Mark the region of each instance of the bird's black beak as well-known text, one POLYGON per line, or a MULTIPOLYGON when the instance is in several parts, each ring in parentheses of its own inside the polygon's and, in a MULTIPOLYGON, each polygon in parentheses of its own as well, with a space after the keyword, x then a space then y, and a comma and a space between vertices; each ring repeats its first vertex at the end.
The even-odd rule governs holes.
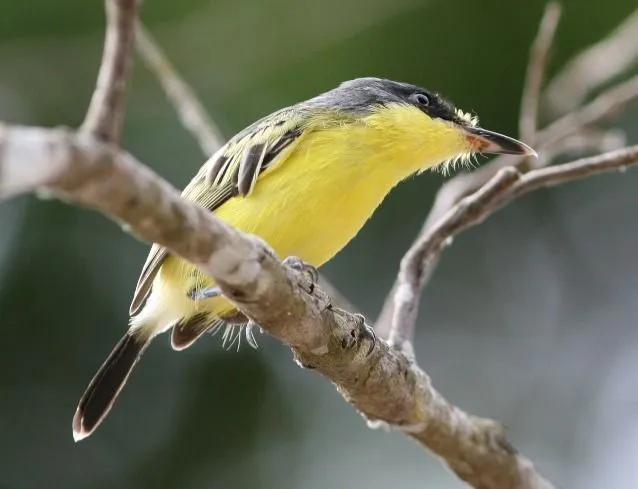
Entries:
POLYGON ((504 154, 523 155, 537 157, 536 151, 529 146, 522 142, 504 135, 477 127, 462 127, 470 144, 474 151, 478 153, 493 154, 504 154))

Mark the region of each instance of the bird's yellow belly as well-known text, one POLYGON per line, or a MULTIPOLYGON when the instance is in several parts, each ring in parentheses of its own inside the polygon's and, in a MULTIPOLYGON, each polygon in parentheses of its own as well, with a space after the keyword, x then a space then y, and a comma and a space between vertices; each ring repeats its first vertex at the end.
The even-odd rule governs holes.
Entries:
POLYGON ((294 255, 317 267, 329 260, 355 236, 383 198, 385 191, 362 180, 356 186, 344 185, 338 188, 340 182, 330 182, 319 179, 312 180, 312 186, 292 181, 276 182, 276 172, 271 179, 265 178, 250 196, 243 199, 237 198, 229 201, 215 215, 240 230, 260 236, 272 247, 280 258, 294 255))
MULTIPOLYGON (((437 164, 448 155, 446 148, 423 144, 422 137, 399 137, 366 125, 317 131, 306 135, 280 165, 286 168, 271 168, 261 175, 252 192, 246 197, 232 198, 215 211, 215 215, 240 230, 261 237, 272 247, 279 257, 296 256, 317 267, 328 261, 356 235, 384 198, 399 181, 420 169, 437 164), (397 138, 404 144, 396 144, 397 138)), ((214 282, 195 271, 192 265, 171 256, 164 264, 160 273, 163 288, 165 300, 180 304, 179 308, 186 317, 203 312, 218 315, 234 310, 228 301, 217 299, 184 302, 187 293, 194 287, 210 286, 214 282)))
MULTIPOLYGON (((355 150, 360 159, 354 161, 352 145, 340 149, 332 138, 330 154, 320 157, 322 142, 306 138, 285 162, 285 171, 275 168, 261 176, 253 191, 246 197, 232 198, 215 211, 215 215, 239 230, 259 236, 271 246, 279 257, 296 256, 317 268, 329 260, 356 235, 398 179, 395 175, 389 177, 386 171, 393 171, 386 164, 364 160, 384 156, 379 154, 364 154, 355 150)), ((191 265, 176 257, 168 257, 160 273, 165 297, 168 292, 173 296, 172 301, 181 303, 186 317, 204 311, 217 315, 233 309, 227 301, 216 299, 184 303, 187 292, 194 287, 211 286, 213 282, 195 271, 191 265)))

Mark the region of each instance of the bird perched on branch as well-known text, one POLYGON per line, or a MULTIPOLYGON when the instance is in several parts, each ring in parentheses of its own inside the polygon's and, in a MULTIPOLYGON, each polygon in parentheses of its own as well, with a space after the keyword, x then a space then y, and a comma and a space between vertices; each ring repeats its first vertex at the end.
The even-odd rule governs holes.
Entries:
MULTIPOLYGON (((317 268, 328 261, 352 239, 395 185, 410 176, 428 169, 446 169, 479 153, 536 155, 531 148, 520 141, 480 128, 476 118, 458 109, 437 94, 410 84, 375 78, 361 78, 345 82, 333 90, 275 112, 247 127, 232 138, 207 161, 182 193, 183 197, 210 210, 214 215, 240 230, 261 237, 282 257, 295 256, 317 268)), ((180 350, 188 347, 205 332, 224 324, 242 324, 249 320, 215 289, 214 281, 190 264, 159 246, 154 244, 142 270, 130 308, 130 327, 96 374, 80 400, 73 422, 73 434, 76 441, 89 436, 106 416, 134 366, 153 337, 170 329, 173 349, 180 350)))

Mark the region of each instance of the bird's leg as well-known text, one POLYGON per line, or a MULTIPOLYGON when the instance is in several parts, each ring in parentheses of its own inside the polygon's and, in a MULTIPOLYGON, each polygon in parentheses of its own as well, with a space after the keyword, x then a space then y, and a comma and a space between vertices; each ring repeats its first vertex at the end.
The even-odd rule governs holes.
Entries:
MULTIPOLYGON (((319 273, 315 267, 294 256, 290 256, 283 260, 284 265, 305 274, 309 282, 309 293, 312 294, 315 286, 319 279, 319 273)), ((238 311, 237 317, 222 317, 223 320, 230 324, 240 324, 247 323, 244 331, 246 340, 250 346, 256 349, 258 346, 254 334, 256 328, 263 334, 263 328, 255 322, 238 311)), ((188 297, 192 300, 203 300, 223 296, 222 290, 216 286, 200 289, 194 289, 188 292, 188 297)), ((374 342, 376 339, 373 334, 374 342)))
MULTIPOLYGON (((306 274, 310 282, 310 293, 312 293, 314 286, 319 280, 319 273, 315 267, 303 261, 299 258, 295 256, 291 256, 283 260, 284 265, 306 274)), ((195 300, 203 300, 223 296, 223 291, 218 287, 214 286, 202 289, 193 289, 187 294, 190 299, 195 300)))
POLYGON ((188 297, 192 300, 202 300, 212 298, 219 297, 223 295, 223 293, 219 287, 209 287, 202 289, 193 289, 187 293, 188 297))
POLYGON ((306 275, 309 281, 309 293, 312 294, 315 286, 319 280, 319 273, 317 269, 313 266, 305 262, 298 257, 294 256, 289 256, 283 260, 283 264, 288 267, 298 271, 306 275))

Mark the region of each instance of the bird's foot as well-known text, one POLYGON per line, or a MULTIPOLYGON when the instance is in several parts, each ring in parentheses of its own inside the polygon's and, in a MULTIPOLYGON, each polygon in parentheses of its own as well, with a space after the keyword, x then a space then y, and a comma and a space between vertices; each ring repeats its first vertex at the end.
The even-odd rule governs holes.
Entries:
POLYGON ((375 347, 377 342, 377 337, 375 332, 373 328, 367 324, 364 316, 357 313, 353 315, 358 320, 358 336, 357 340, 360 341, 366 339, 370 341, 370 345, 366 354, 366 358, 371 354, 375 347))
POLYGON ((298 257, 294 256, 289 256, 283 260, 283 264, 288 267, 304 274, 307 278, 309 282, 309 293, 312 294, 315 286, 319 279, 319 273, 317 268, 305 262, 298 257))
POLYGON ((222 297, 223 293, 219 287, 209 287, 202 289, 194 289, 189 292, 188 297, 192 300, 196 300, 194 301, 208 299, 218 297, 222 297))

